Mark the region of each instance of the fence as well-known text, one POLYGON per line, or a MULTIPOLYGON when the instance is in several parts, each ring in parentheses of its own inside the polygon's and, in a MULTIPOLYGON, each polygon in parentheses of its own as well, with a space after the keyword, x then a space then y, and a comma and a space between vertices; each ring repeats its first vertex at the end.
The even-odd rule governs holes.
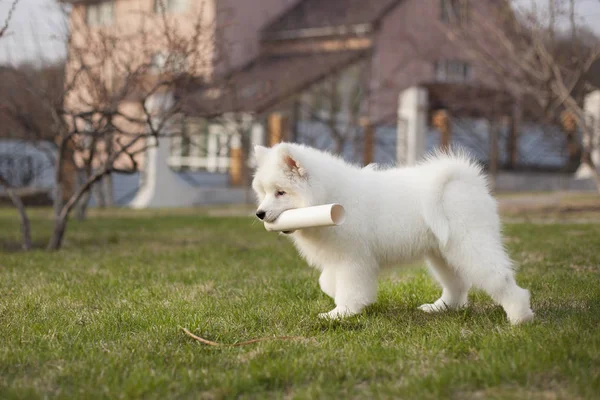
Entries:
MULTIPOLYGON (((525 123, 521 125, 517 143, 517 161, 515 169, 524 171, 533 170, 559 171, 564 169, 569 160, 566 136, 559 127, 532 123, 525 123)), ((489 163, 491 146, 489 130, 489 124, 483 119, 460 118, 454 119, 451 125, 452 138, 451 145, 463 148, 485 166, 489 163)), ((396 165, 396 155, 397 130, 395 126, 379 126, 375 131, 375 142, 373 158, 375 163, 385 165, 396 165)), ((325 150, 334 150, 334 142, 328 127, 318 122, 304 121, 298 124, 296 141, 325 150)), ((349 162, 360 163, 362 159, 363 144, 363 128, 356 126, 349 134, 341 154, 349 162)), ((500 170, 508 164, 508 127, 500 127, 498 136, 499 148, 498 152, 500 170)), ((429 153, 441 145, 441 134, 436 128, 429 126, 426 133, 425 142, 425 151, 429 153)))

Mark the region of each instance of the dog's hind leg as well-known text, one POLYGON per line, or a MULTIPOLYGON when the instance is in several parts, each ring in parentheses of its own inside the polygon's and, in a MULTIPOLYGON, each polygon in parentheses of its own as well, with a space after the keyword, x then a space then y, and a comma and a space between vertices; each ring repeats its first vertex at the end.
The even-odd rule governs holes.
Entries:
POLYGON ((471 285, 453 268, 438 254, 432 253, 427 257, 427 263, 432 273, 441 285, 443 290, 440 298, 431 304, 424 304, 419 307, 420 310, 427 312, 437 312, 449 309, 457 309, 466 306, 468 301, 468 292, 471 285))
POLYGON ((377 289, 378 271, 376 265, 351 263, 346 265, 334 266, 335 276, 335 294, 334 298, 336 307, 329 312, 318 315, 322 318, 337 319, 357 314, 361 312, 365 307, 375 302, 377 294, 377 289))
POLYGON ((487 292, 495 302, 499 303, 504 309, 510 322, 516 324, 532 320, 534 315, 530 307, 530 296, 529 291, 518 286, 515 280, 511 260, 504 249, 498 235, 482 230, 467 233, 461 241, 448 247, 444 255, 454 265, 459 265, 462 272, 467 275, 475 286, 487 292))
POLYGON ((331 298, 335 299, 336 277, 336 272, 335 268, 327 268, 322 271, 319 280, 319 284, 322 291, 331 298))

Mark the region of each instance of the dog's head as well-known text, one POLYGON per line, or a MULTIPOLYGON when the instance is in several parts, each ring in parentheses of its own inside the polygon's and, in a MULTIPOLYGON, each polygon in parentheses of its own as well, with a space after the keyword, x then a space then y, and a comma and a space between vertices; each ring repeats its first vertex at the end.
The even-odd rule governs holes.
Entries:
POLYGON ((267 222, 274 222, 283 211, 308 206, 310 201, 309 174, 299 159, 297 150, 286 144, 280 144, 270 148, 255 146, 254 152, 257 168, 252 184, 258 200, 258 206, 256 214, 258 218, 267 222))

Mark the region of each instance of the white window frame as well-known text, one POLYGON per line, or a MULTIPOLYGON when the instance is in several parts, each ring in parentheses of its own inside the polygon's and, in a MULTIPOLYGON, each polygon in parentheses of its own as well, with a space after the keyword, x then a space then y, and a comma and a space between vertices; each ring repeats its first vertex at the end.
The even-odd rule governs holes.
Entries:
POLYGON ((150 62, 152 68, 157 72, 164 72, 181 73, 186 70, 187 65, 187 61, 184 54, 180 53, 174 53, 168 54, 165 52, 158 52, 153 54, 152 54, 150 62))
POLYGON ((86 24, 93 27, 96 26, 106 26, 111 25, 114 19, 114 0, 106 0, 86 5, 85 14, 86 24))
POLYGON ((163 12, 163 5, 164 7, 164 13, 181 13, 187 11, 190 1, 188 0, 154 0, 154 12, 159 14, 163 12))
MULTIPOLYGON (((184 154, 183 141, 183 135, 176 135, 171 138, 171 143, 170 154, 168 160, 168 166, 176 170, 205 171, 213 173, 228 173, 230 165, 230 154, 229 137, 222 126, 203 121, 202 123, 206 124, 201 133, 192 134, 189 136, 190 142, 189 154, 184 154), (203 140, 206 144, 206 149, 203 151, 203 140)), ((187 117, 183 119, 184 123, 194 122, 194 118, 187 117)))

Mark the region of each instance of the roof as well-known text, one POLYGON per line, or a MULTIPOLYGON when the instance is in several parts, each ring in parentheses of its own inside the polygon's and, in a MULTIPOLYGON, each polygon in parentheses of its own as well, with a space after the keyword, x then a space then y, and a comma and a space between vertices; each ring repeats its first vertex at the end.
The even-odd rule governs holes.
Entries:
POLYGON ((477 117, 482 117, 488 114, 503 113, 510 115, 510 111, 514 101, 508 93, 483 86, 478 86, 437 82, 435 83, 426 83, 422 85, 428 90, 429 98, 430 110, 445 109, 455 115, 477 117))
MULTIPOLYGON (((425 83, 420 85, 428 90, 430 111, 444 109, 449 111, 453 115, 462 117, 481 118, 495 118, 499 115, 503 115, 508 116, 512 115, 515 105, 516 97, 507 90, 480 85, 470 85, 446 83, 425 83)), ((527 96, 521 96, 521 112, 524 119, 539 120, 542 111, 534 100, 527 96)))
POLYGON ((184 112, 189 115, 203 116, 207 117, 214 116, 227 112, 251 112, 260 114, 289 97, 320 81, 329 75, 365 57, 369 52, 362 50, 311 54, 301 54, 283 57, 273 56, 264 56, 217 84, 199 89, 193 95, 188 95, 184 102, 184 112))
MULTIPOLYGON (((402 0, 301 0, 298 4, 282 15, 263 30, 263 35, 265 39, 291 38, 292 31, 298 34, 303 32, 312 36, 328 36, 332 34, 341 34, 337 31, 328 34, 326 28, 336 28, 351 27, 369 29, 369 26, 360 26, 374 24, 402 0)), ((344 34, 353 32, 340 32, 344 34)))

